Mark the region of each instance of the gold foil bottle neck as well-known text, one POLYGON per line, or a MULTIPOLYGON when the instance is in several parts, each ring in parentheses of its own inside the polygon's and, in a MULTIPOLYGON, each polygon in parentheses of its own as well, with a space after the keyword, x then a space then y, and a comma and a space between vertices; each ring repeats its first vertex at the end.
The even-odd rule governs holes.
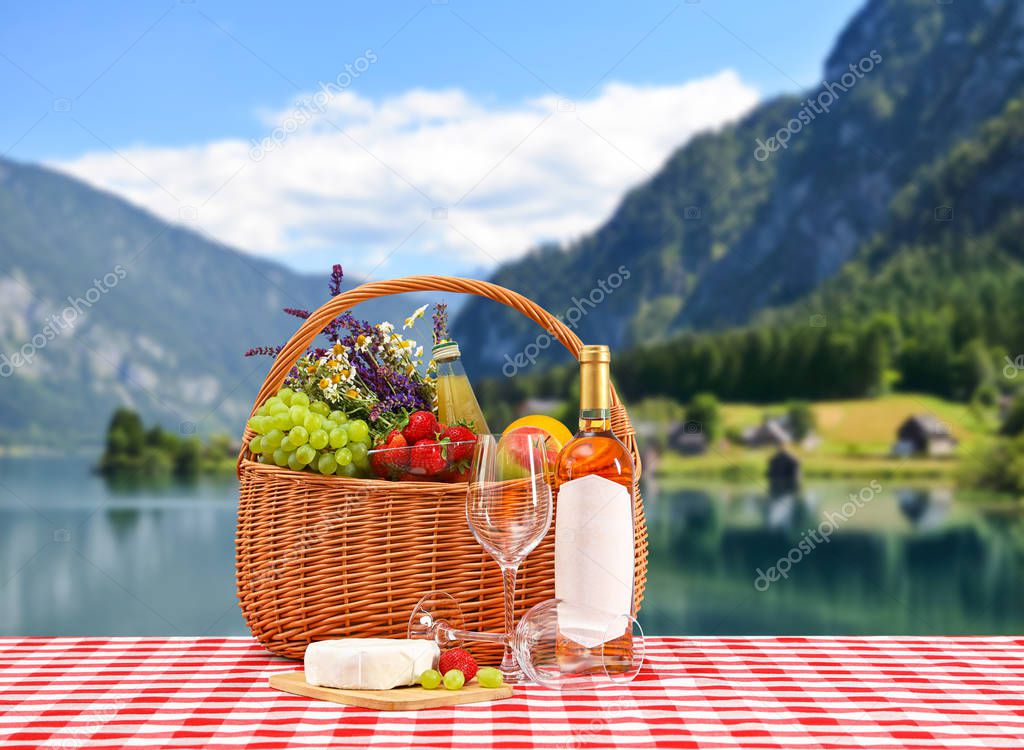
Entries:
POLYGON ((609 375, 610 355, 610 348, 605 345, 585 345, 580 352, 580 403, 581 411, 604 410, 610 409, 610 379, 609 375))

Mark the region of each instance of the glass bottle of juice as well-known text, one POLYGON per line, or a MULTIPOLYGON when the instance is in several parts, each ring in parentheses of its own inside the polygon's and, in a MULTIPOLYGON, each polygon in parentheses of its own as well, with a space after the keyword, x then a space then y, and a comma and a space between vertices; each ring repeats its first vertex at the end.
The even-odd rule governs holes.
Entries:
POLYGON ((437 366, 436 385, 439 421, 443 424, 451 425, 461 421, 466 424, 478 434, 486 434, 490 432, 478 402, 460 359, 460 352, 457 342, 447 341, 433 346, 432 354, 437 366))

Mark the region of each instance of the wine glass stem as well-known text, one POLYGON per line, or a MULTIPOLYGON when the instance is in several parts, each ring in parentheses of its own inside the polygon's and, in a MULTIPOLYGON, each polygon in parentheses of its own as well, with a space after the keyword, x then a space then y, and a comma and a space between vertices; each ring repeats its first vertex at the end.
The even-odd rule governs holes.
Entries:
POLYGON ((456 640, 474 642, 481 642, 505 645, 509 639, 505 634, 499 633, 491 633, 479 631, 475 631, 447 628, 442 633, 442 641, 446 642, 456 640))
POLYGON ((508 674, 518 672, 519 668, 511 649, 511 639, 514 629, 514 603, 518 565, 512 566, 502 566, 504 601, 504 629, 505 633, 504 650, 501 668, 503 673, 508 674))

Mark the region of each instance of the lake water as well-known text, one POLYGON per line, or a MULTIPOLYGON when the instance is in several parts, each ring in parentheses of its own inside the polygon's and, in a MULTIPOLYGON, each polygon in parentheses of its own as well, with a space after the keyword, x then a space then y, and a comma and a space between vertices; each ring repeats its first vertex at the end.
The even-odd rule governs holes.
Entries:
MULTIPOLYGON (((640 620, 649 634, 1024 633, 1024 518, 1015 512, 960 502, 950 490, 883 483, 875 486, 854 483, 813 484, 801 493, 769 498, 760 489, 711 484, 664 484, 647 492, 651 555, 649 585, 640 620)), ((248 633, 235 602, 233 546, 236 484, 226 479, 152 489, 112 487, 89 473, 85 459, 4 459, 0 469, 0 635, 236 635, 248 633)))

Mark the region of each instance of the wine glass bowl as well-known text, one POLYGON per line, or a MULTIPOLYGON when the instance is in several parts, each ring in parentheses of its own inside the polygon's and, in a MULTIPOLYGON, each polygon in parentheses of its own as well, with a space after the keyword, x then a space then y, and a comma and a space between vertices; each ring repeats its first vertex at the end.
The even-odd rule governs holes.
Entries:
POLYGON ((542 438, 528 434, 512 434, 503 436, 481 436, 476 444, 467 497, 467 522, 477 541, 503 567, 520 564, 544 537, 552 521, 552 502, 549 471, 545 446, 542 438))
POLYGON ((543 538, 551 523, 550 490, 547 486, 539 488, 540 479, 516 479, 484 487, 470 483, 468 494, 470 524, 475 538, 482 547, 503 567, 521 564, 543 538))
POLYGON ((520 621, 513 638, 512 647, 519 663, 530 680, 546 687, 562 691, 586 690, 603 686, 629 683, 639 674, 645 655, 643 632, 637 620, 629 614, 605 612, 555 599, 548 599, 534 606, 520 621))

